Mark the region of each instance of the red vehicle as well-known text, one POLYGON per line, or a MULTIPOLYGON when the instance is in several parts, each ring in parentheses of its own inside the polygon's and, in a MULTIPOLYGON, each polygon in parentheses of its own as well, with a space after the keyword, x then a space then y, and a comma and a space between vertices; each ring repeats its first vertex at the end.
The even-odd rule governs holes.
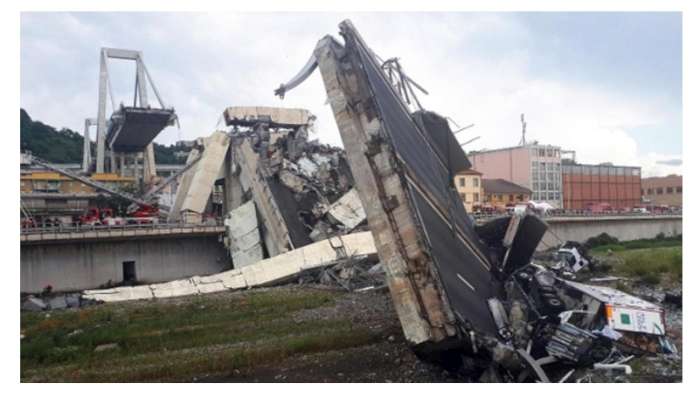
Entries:
POLYGON ((121 218, 115 217, 112 208, 100 208, 94 207, 88 209, 83 215, 79 217, 79 223, 82 225, 114 225, 123 224, 123 220, 121 218))
POLYGON ((157 206, 143 205, 128 214, 128 216, 126 219, 127 223, 132 224, 153 224, 158 223, 159 210, 157 206))
POLYGON ((586 210, 592 213, 609 213, 613 212, 613 208, 609 203, 603 202, 601 203, 591 203, 587 206, 586 210))

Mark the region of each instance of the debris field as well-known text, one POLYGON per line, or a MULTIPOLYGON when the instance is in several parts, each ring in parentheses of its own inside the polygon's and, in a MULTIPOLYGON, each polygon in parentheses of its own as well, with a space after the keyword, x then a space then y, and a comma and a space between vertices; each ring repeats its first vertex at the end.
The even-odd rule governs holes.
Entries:
MULTIPOLYGON (((404 334, 392 336, 390 359, 400 369, 412 362, 400 376, 355 375, 339 367, 321 379, 333 381, 414 381, 446 380, 508 382, 626 381, 635 372, 631 363, 639 357, 680 362, 676 339, 669 336, 669 303, 652 302, 607 286, 580 282, 576 275, 591 269, 595 261, 578 242, 563 242, 556 254, 558 259, 550 264, 532 258, 548 226, 535 213, 520 213, 497 218, 477 226, 467 214, 452 181, 456 174, 472 167, 443 116, 423 109, 413 90, 424 90, 403 73, 396 59, 384 62, 369 47, 349 20, 339 24, 343 43, 328 35, 318 42, 307 65, 275 93, 284 97, 316 70, 320 72, 345 150, 309 141, 309 133, 314 127, 314 116, 304 109, 233 106, 222 113, 227 129, 200 140, 187 161, 193 166, 183 175, 169 219, 198 224, 211 206, 214 186, 222 185, 226 232, 223 241, 230 253, 232 269, 219 274, 197 276, 165 283, 83 291, 77 302, 111 302, 184 297, 293 283, 339 289, 349 296, 368 294, 391 303, 394 311, 385 318, 404 334)), ((223 376, 222 380, 314 381, 298 375, 314 366, 312 355, 303 364, 298 357, 265 371, 223 376)), ((55 306, 36 297, 24 301, 27 309, 40 310, 55 306)))

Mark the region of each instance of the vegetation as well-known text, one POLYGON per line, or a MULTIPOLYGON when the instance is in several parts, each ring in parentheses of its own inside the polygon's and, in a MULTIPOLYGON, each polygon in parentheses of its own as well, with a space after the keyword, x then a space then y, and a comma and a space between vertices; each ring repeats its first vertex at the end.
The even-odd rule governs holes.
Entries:
POLYGON ((21 342, 21 381, 131 382, 138 381, 186 381, 205 376, 227 376, 238 370, 245 370, 298 354, 319 352, 369 344, 384 337, 373 332, 364 324, 356 324, 344 319, 306 319, 298 314, 303 310, 332 305, 338 293, 310 290, 275 289, 237 294, 217 294, 157 301, 108 304, 83 309, 46 313, 21 313, 21 327, 24 337, 21 342), (97 347, 106 345, 110 348, 103 350, 97 347))
POLYGON ((20 143, 22 151, 30 151, 34 154, 50 162, 61 163, 80 163, 82 160, 83 139, 81 134, 68 129, 57 130, 53 127, 44 124, 39 121, 33 121, 24 109, 20 109, 20 143))
MULTIPOLYGON (((20 109, 20 141, 21 151, 29 151, 33 154, 50 162, 57 163, 82 163, 83 135, 79 133, 66 128, 58 130, 53 127, 32 119, 24 109, 20 109)), ((172 145, 167 146, 155 143, 154 148, 156 160, 159 164, 185 164, 186 157, 176 156, 176 152, 183 151, 182 146, 172 145)), ((91 141, 91 147, 94 153, 96 144, 91 141)))
POLYGON ((623 260, 616 270, 625 275, 638 277, 644 282, 651 284, 658 284, 661 280, 662 275, 666 274, 674 280, 680 281, 682 277, 682 247, 678 246, 676 247, 669 247, 638 249, 633 249, 615 253, 623 260))
POLYGON ((619 251, 637 249, 644 249, 670 247, 677 247, 682 245, 682 235, 672 236, 666 237, 662 232, 653 239, 643 239, 619 242, 621 241, 604 233, 600 235, 589 239, 585 244, 587 247, 591 248, 593 253, 603 253, 609 250, 614 251, 619 251))
POLYGON ((648 284, 659 284, 664 277, 674 281, 680 281, 682 277, 682 236, 675 236, 667 237, 661 234, 652 239, 644 239, 620 242, 616 239, 605 234, 587 240, 586 245, 592 248, 591 252, 598 256, 607 255, 602 259, 603 264, 611 267, 611 272, 630 277, 635 277, 648 284))

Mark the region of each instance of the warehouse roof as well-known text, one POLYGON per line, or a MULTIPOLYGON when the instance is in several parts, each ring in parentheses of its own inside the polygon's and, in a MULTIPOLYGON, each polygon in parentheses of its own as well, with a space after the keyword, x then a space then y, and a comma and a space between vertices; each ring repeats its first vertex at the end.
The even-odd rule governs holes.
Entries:
POLYGON ((533 192, 529 189, 524 187, 503 179, 482 179, 482 185, 486 194, 493 193, 501 194, 505 193, 526 194, 530 194, 533 192))

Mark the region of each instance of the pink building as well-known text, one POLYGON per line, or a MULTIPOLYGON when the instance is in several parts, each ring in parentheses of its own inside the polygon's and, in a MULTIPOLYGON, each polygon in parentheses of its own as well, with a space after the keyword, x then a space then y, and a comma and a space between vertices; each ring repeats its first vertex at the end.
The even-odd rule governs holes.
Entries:
POLYGON ((521 146, 476 152, 472 152, 468 154, 473 169, 482 173, 484 179, 503 179, 532 190, 532 200, 539 201, 545 201, 558 208, 562 208, 561 185, 561 151, 559 147, 548 145, 541 145, 534 143, 521 146))

